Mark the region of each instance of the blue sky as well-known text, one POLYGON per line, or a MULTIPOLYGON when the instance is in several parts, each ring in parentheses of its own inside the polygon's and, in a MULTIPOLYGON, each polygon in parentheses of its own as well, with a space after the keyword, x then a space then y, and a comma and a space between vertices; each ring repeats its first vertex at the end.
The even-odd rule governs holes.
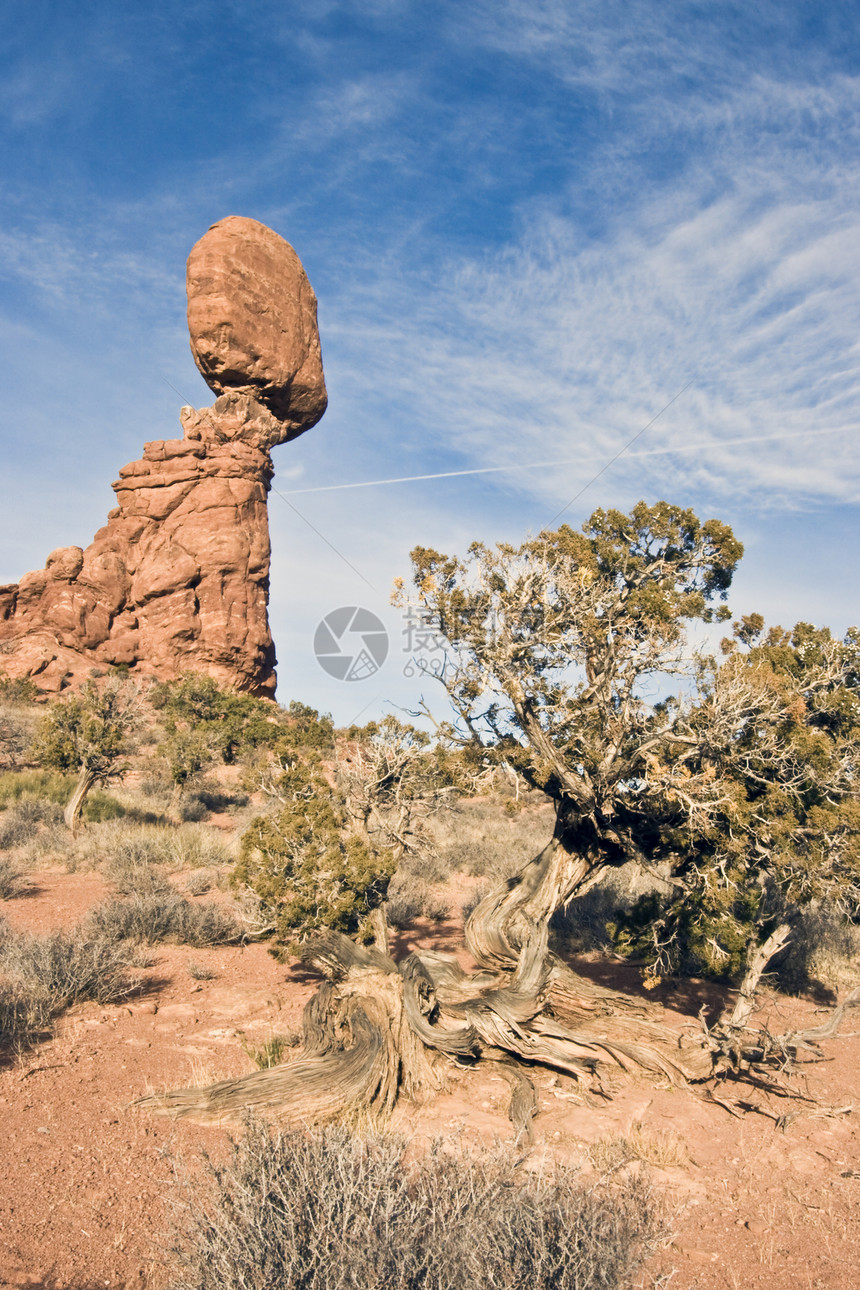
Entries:
POLYGON ((342 560, 275 494, 270 505, 273 552, 271 616, 279 657, 280 699, 301 698, 346 720, 419 699, 387 595, 415 543, 462 550, 472 538, 515 540, 540 528, 673 398, 653 425, 566 513, 578 524, 596 507, 665 498, 731 522, 748 550, 729 603, 736 614, 759 609, 772 621, 816 620, 842 630, 860 617, 856 552, 860 495, 860 27, 855 4, 509 0, 211 3, 6 3, 0 91, 0 340, 4 367, 0 499, 0 581, 15 580, 59 545, 88 542, 114 501, 109 484, 149 439, 177 436, 179 405, 212 401, 190 358, 184 314, 184 261, 191 246, 216 218, 244 213, 270 224, 297 248, 317 293, 330 407, 319 427, 275 453, 276 485, 349 562, 342 560), (366 604, 388 623, 393 650, 375 678, 347 684, 327 677, 313 660, 312 633, 323 614, 343 604, 366 604), (503 471, 385 487, 299 494, 293 489, 494 466, 503 471))

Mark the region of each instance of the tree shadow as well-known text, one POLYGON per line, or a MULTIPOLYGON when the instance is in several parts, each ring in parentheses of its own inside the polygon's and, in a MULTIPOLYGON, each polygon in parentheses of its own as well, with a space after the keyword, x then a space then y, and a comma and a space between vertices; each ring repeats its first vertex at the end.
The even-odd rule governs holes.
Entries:
POLYGON ((33 880, 28 877, 22 877, 20 886, 4 899, 9 900, 7 901, 34 898, 45 894, 46 888, 36 880, 33 880))
POLYGON ((581 956, 562 952, 560 956, 577 974, 607 988, 638 998, 658 1003, 663 1007, 687 1016, 697 1017, 704 1007, 706 1020, 713 1021, 725 1010, 734 993, 729 986, 696 978, 668 979, 653 988, 646 988, 640 969, 634 964, 613 960, 581 956))

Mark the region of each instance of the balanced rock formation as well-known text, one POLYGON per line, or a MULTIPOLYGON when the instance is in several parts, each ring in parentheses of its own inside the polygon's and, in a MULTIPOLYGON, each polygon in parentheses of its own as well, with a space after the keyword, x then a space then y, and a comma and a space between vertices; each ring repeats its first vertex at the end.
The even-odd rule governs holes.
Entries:
POLYGON ((132 672, 167 680, 187 671, 206 672, 226 686, 264 696, 274 694, 276 660, 267 616, 270 549, 266 500, 273 472, 270 450, 313 427, 326 409, 326 395, 316 318, 316 299, 296 253, 286 241, 256 220, 232 216, 214 225, 194 247, 188 261, 188 317, 192 351, 200 371, 218 397, 211 408, 180 410, 183 438, 146 443, 142 459, 122 468, 114 487, 118 504, 87 550, 72 546, 52 552, 44 569, 25 575, 19 583, 0 587, 0 674, 29 678, 49 694, 83 681, 95 670, 123 664, 132 672))

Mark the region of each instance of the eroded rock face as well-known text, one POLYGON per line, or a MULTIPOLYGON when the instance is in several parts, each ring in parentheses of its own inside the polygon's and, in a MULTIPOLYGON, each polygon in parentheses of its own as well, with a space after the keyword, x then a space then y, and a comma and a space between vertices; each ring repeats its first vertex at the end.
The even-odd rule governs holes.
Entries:
POLYGON ((207 672, 224 685, 261 695, 274 695, 276 658, 267 618, 270 550, 266 501, 273 472, 270 449, 313 426, 325 410, 326 396, 316 324, 316 300, 296 254, 285 241, 256 221, 232 217, 215 225, 195 246, 189 259, 189 327, 197 365, 219 396, 211 408, 180 410, 184 438, 146 443, 142 459, 124 467, 114 485, 118 504, 86 550, 72 546, 53 551, 43 569, 25 575, 17 584, 0 587, 0 672, 13 677, 28 677, 48 693, 82 682, 94 669, 124 664, 133 672, 170 680, 188 670, 207 672))
POLYGON ((327 404, 317 330, 317 301, 297 254, 285 240, 261 223, 246 218, 229 217, 213 225, 192 250, 187 263, 188 323, 193 356, 203 377, 217 394, 233 390, 251 395, 271 410, 283 426, 282 442, 310 427, 322 416, 327 404))

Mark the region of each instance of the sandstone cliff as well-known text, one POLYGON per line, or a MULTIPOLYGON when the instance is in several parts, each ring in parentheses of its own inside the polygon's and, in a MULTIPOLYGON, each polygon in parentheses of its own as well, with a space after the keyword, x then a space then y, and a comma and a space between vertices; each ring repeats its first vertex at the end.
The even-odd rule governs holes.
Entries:
POLYGON ((124 664, 131 672, 170 680, 186 670, 204 671, 225 685, 263 696, 275 693, 275 654, 268 623, 269 545, 267 498, 273 471, 270 450, 314 426, 327 407, 316 317, 316 299, 296 253, 281 237, 255 220, 231 216, 214 225, 194 247, 188 261, 188 317, 192 351, 201 373, 218 397, 211 408, 180 410, 184 437, 146 443, 142 459, 122 468, 115 484, 117 506, 87 549, 71 546, 52 552, 44 569, 26 574, 18 583, 0 587, 0 674, 31 678, 41 690, 52 693, 83 680, 95 669, 124 664))

